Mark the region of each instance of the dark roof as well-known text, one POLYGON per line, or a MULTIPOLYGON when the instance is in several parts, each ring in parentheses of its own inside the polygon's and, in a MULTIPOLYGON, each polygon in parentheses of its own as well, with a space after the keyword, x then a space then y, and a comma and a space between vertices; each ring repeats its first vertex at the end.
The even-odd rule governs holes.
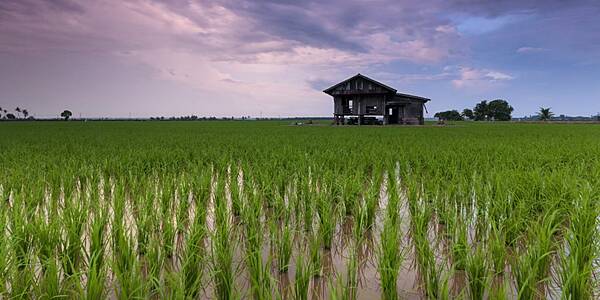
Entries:
POLYGON ((358 74, 347 79, 328 88, 323 91, 324 92, 329 94, 330 91, 334 89, 338 86, 343 84, 356 78, 361 78, 372 82, 383 87, 391 92, 396 93, 397 90, 382 83, 363 75, 359 73, 358 74))
POLYGON ((397 96, 397 97, 408 98, 414 100, 419 100, 425 102, 427 102, 431 100, 428 98, 407 94, 401 93, 397 93, 397 90, 389 86, 370 78, 359 73, 358 74, 347 79, 328 88, 323 91, 324 92, 328 94, 334 89, 339 86, 343 84, 356 78, 361 78, 381 86, 397 96))
POLYGON ((414 95, 407 94, 401 93, 396 93, 396 97, 397 96, 405 98, 408 98, 416 100, 420 100, 424 102, 427 102, 431 100, 431 99, 414 95))

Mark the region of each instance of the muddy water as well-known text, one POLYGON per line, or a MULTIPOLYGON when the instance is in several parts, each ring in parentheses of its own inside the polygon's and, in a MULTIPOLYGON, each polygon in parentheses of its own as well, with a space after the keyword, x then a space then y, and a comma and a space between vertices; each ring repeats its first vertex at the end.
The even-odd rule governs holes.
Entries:
MULTIPOLYGON (((345 217, 337 224, 331 249, 321 249, 322 271, 319 276, 313 276, 310 281, 308 294, 310 299, 329 299, 332 285, 336 285, 340 279, 342 286, 346 285, 348 273, 348 263, 355 248, 357 252, 357 284, 356 295, 358 299, 376 299, 381 298, 380 282, 377 267, 379 236, 382 225, 382 214, 387 204, 387 195, 384 187, 380 196, 380 210, 376 218, 374 228, 365 233, 365 239, 356 247, 354 246, 353 221, 351 217, 345 217)), ((406 202, 401 207, 400 217, 403 236, 402 240, 401 251, 403 251, 404 261, 401 267, 397 284, 398 292, 402 299, 424 299, 420 281, 420 277, 416 267, 415 255, 409 231, 409 222, 410 218, 406 202)), ((300 250, 303 256, 307 259, 307 252, 304 246, 307 242, 297 234, 289 267, 287 272, 279 272, 274 264, 271 269, 271 275, 275 282, 274 286, 278 291, 274 294, 279 294, 285 299, 291 299, 294 287, 296 268, 295 262, 300 250)), ((251 298, 249 277, 243 261, 244 253, 240 246, 243 242, 239 242, 235 252, 236 290, 242 298, 251 298)), ((263 261, 267 262, 272 254, 268 241, 269 236, 265 232, 263 248, 263 261)), ((209 299, 214 298, 214 287, 208 282, 203 298, 209 299)), ((242 229, 238 227, 236 231, 236 241, 243 241, 242 229)), ((209 220, 213 211, 209 209, 209 220)), ((214 228, 210 220, 209 227, 214 228)))
MULTIPOLYGON (((377 263, 380 231, 383 225, 382 215, 387 204, 387 195, 384 188, 382 188, 378 213, 374 228, 367 232, 363 241, 356 248, 353 233, 353 219, 349 217, 341 217, 337 225, 331 249, 321 249, 322 271, 319 276, 311 276, 308 295, 310 299, 329 299, 332 285, 337 285, 339 281, 345 287, 348 274, 348 265, 353 249, 357 249, 358 270, 357 274, 358 284, 356 295, 358 299, 381 299, 381 291, 377 263)), ((401 202, 400 213, 402 240, 400 248, 404 258, 397 283, 398 293, 401 299, 425 299, 421 278, 416 260, 416 255, 410 228, 410 217, 406 196, 401 194, 401 202)), ((440 271, 440 285, 447 276, 450 295, 455 298, 468 296, 468 275, 462 270, 449 271, 453 262, 445 226, 440 224, 436 216, 433 216, 428 233, 429 242, 434 252, 440 271)), ((278 272, 275 262, 271 263, 272 288, 274 295, 280 295, 285 299, 292 299, 296 272, 296 257, 300 254, 308 260, 307 242, 301 233, 297 232, 289 267, 287 272, 278 272)), ((243 228, 234 221, 234 229, 232 235, 234 250, 234 269, 236 273, 235 284, 236 295, 242 298, 252 298, 248 271, 245 266, 243 228)), ((504 284, 508 299, 516 299, 517 289, 512 278, 509 264, 507 264, 504 277, 498 276, 491 278, 489 284, 494 289, 504 284)), ((550 281, 547 285, 540 287, 540 293, 548 299, 560 299, 560 290, 557 282, 550 281)), ((204 292, 201 299, 215 299, 215 293, 209 268, 204 277, 204 292)), ((263 239, 263 263, 270 261, 274 255, 271 251, 269 231, 266 227, 263 239)), ((214 198, 211 197, 208 213, 208 230, 214 230, 214 198)), ((468 243, 473 244, 475 232, 474 228, 468 228, 468 243)), ((553 280, 557 275, 557 260, 553 260, 551 271, 553 280)), ((207 244, 210 250, 210 240, 207 244)), ((269 217, 268 212, 264 218, 269 217)))

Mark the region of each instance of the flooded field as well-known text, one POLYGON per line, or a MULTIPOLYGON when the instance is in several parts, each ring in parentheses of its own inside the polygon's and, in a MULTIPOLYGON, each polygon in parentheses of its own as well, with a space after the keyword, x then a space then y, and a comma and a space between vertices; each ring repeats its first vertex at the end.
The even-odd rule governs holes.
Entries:
POLYGON ((276 122, 102 122, 100 123, 0 124, 0 223, 3 229, 0 247, 0 298, 187 299, 598 299, 600 268, 600 127, 592 125, 496 124, 468 124, 459 128, 419 127, 372 128, 292 127, 276 122))

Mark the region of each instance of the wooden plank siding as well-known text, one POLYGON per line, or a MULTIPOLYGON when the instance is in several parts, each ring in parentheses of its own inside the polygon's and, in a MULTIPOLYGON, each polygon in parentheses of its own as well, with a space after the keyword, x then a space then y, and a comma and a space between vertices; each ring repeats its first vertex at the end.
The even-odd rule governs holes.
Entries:
POLYGON ((323 91, 332 96, 334 104, 334 119, 338 124, 341 117, 342 123, 345 116, 357 116, 361 118, 364 116, 383 116, 385 122, 391 120, 400 124, 423 124, 424 116, 423 111, 423 106, 429 99, 422 97, 406 94, 397 93, 396 89, 390 87, 384 84, 360 74, 356 75, 333 86, 323 91), (394 114, 390 119, 389 112, 390 110, 394 114))

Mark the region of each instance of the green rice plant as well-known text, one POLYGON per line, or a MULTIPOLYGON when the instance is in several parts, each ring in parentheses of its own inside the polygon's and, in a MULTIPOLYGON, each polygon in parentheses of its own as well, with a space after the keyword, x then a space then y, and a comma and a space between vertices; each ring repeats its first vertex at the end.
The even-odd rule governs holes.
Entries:
POLYGON ((432 207, 425 205, 420 192, 416 193, 412 192, 412 197, 409 195, 409 205, 411 213, 412 233, 413 242, 415 246, 417 262, 424 285, 426 295, 431 298, 438 298, 440 289, 440 271, 436 260, 434 251, 431 246, 429 240, 429 223, 431 219, 432 207))
POLYGON ((535 270, 537 267, 537 258, 534 250, 525 250, 527 251, 518 254, 512 264, 512 271, 517 289, 517 293, 518 299, 534 299, 537 295, 537 283, 535 280, 535 270))
POLYGON ((310 262, 311 274, 316 277, 321 277, 323 269, 322 260, 322 249, 323 243, 318 232, 318 227, 316 232, 312 233, 311 232, 307 238, 310 262))
MULTIPOLYGON (((207 232, 205 224, 205 218, 206 214, 203 212, 196 212, 195 219, 192 224, 187 237, 181 260, 181 268, 180 275, 182 278, 181 290, 185 299, 193 299, 198 298, 202 288, 203 269, 205 268, 206 253, 204 242, 207 232)), ((205 210, 201 207, 198 207, 197 210, 205 210)))
POLYGON ((85 294, 86 299, 100 299, 104 297, 106 292, 107 271, 106 269, 104 235, 106 231, 107 222, 108 222, 106 215, 102 214, 98 214, 92 221, 90 228, 90 248, 88 258, 87 256, 88 266, 86 276, 87 281, 85 294))
POLYGON ((435 256, 428 242, 420 239, 416 243, 416 247, 419 258, 417 260, 421 269, 421 275, 423 279, 425 289, 425 293, 428 297, 433 298, 438 298, 440 289, 440 274, 438 266, 435 260, 435 256))
POLYGON ((295 277, 293 292, 294 299, 303 300, 308 299, 308 293, 310 281, 312 275, 312 271, 311 263, 305 259, 300 251, 297 255, 295 265, 296 266, 295 277))
POLYGON ((465 269, 467 276, 469 287, 470 295, 471 299, 483 299, 489 282, 488 266, 487 268, 486 262, 485 251, 482 245, 478 245, 471 252, 468 256, 465 264, 466 268, 465 269))
MULTIPOLYGON (((176 231, 175 216, 172 205, 163 205, 161 217, 161 230, 164 252, 167 258, 172 258, 174 254, 174 244, 176 236, 176 231)), ((171 198, 167 198, 163 201, 167 202, 171 201, 171 198)))
POLYGON ((182 175, 181 178, 177 179, 177 186, 175 190, 174 208, 175 214, 176 231, 178 235, 183 235, 187 229, 190 225, 189 208, 191 204, 189 197, 191 192, 191 187, 186 180, 184 175, 182 175))
POLYGON ((400 228, 398 222, 398 207, 399 201, 396 192, 395 180, 388 180, 388 195, 390 195, 385 213, 385 217, 382 231, 380 235, 379 257, 378 268, 382 290, 382 298, 387 299, 398 299, 397 288, 398 277, 403 258, 403 254, 400 248, 401 234, 400 228))
POLYGON ((377 279, 382 281, 381 292, 393 290, 393 271, 386 274, 387 265, 395 266, 395 254, 384 245, 393 245, 392 223, 404 232, 402 216, 389 207, 408 198, 407 234, 414 249, 425 297, 437 299, 470 297, 469 290, 484 290, 484 296, 493 299, 554 297, 553 290, 545 290, 551 278, 564 299, 598 299, 598 187, 600 183, 600 151, 597 126, 585 124, 505 124, 474 122, 444 128, 427 126, 371 128, 367 127, 287 126, 288 121, 132 122, 0 122, 0 299, 89 298, 201 298, 205 288, 213 298, 278 298, 270 275, 271 262, 278 269, 287 269, 297 244, 302 244, 305 280, 304 297, 311 296, 306 290, 328 247, 335 261, 348 252, 347 273, 330 281, 335 298, 353 299, 363 292, 357 283, 358 249, 367 261, 377 261, 377 279), (451 268, 473 279, 489 276, 485 283, 463 290, 457 295, 448 293, 446 254, 451 268), (385 213, 380 209, 384 177, 388 199, 385 213), (376 258, 367 249, 376 231, 385 238, 376 237, 376 258), (250 280, 248 292, 238 296, 239 281, 250 280), (339 222, 342 215, 353 222, 351 232, 339 222), (336 229, 341 228, 341 249, 337 249, 336 229), (241 264, 247 274, 237 279, 241 264), (206 214, 202 222, 196 220, 199 214, 206 214), (268 227, 270 240, 263 238, 268 227), (486 270, 482 269, 482 248, 486 270))
POLYGON ((402 253, 400 249, 400 231, 398 225, 393 221, 393 217, 388 217, 385 221, 383 229, 380 238, 380 244, 378 269, 380 276, 382 291, 382 298, 387 299, 397 299, 397 282, 400 269, 403 260, 402 253))
POLYGON ((42 262, 44 270, 42 277, 38 281, 36 292, 40 299, 51 299, 62 298, 67 297, 67 293, 62 288, 60 277, 60 263, 57 258, 53 257, 54 258, 49 258, 42 262))
POLYGON ((242 189, 240 189, 240 179, 243 180, 243 174, 240 172, 242 168, 234 165, 230 170, 229 177, 228 175, 229 186, 232 202, 232 211, 233 215, 237 216, 241 216, 242 209, 243 203, 242 205, 243 198, 242 193, 242 189))
POLYGON ((468 236, 468 230, 466 222, 461 218, 459 217, 456 224, 454 225, 455 233, 453 237, 453 241, 451 246, 452 252, 453 261, 454 265, 453 265, 456 270, 465 270, 469 251, 468 236))
POLYGON ((505 232, 494 222, 492 222, 491 227, 491 237, 488 241, 488 256, 492 263, 492 266, 494 271, 494 275, 498 276, 504 274, 507 254, 506 249, 506 241, 505 232))
POLYGON ((141 299, 145 297, 146 293, 145 288, 146 288, 145 281, 141 273, 141 267, 136 257, 136 253, 134 249, 134 243, 125 234, 125 230, 122 228, 123 224, 114 224, 112 228, 120 228, 115 231, 116 236, 113 236, 115 240, 115 249, 112 268, 116 278, 117 290, 117 295, 118 299, 141 299))
POLYGON ((289 219, 287 217, 281 228, 277 232, 277 236, 275 240, 275 246, 277 255, 277 267, 280 272, 287 272, 292 254, 294 236, 293 231, 293 227, 290 223, 289 219))
POLYGON ((329 295, 329 299, 334 300, 342 300, 346 299, 345 297, 346 293, 345 291, 347 288, 344 284, 341 277, 337 277, 334 279, 335 278, 330 278, 328 282, 329 295))
POLYGON ((272 297, 273 283, 273 279, 270 273, 271 265, 270 260, 264 263, 260 252, 254 251, 246 254, 245 260, 250 274, 251 293, 254 299, 269 299, 272 297))
POLYGON ((364 205, 365 209, 364 216, 364 225, 365 229, 371 229, 374 225, 379 202, 379 200, 382 184, 382 178, 381 174, 375 174, 369 183, 368 187, 363 196, 364 200, 364 205))
POLYGON ((494 283, 489 293, 489 299, 492 300, 501 300, 510 299, 509 294, 510 286, 508 282, 503 278, 505 277, 499 277, 500 280, 494 283))
POLYGON ((551 256, 555 251, 555 243, 554 239, 559 227, 556 211, 552 211, 543 217, 537 224, 533 224, 531 230, 530 243, 523 252, 517 253, 517 256, 512 266, 513 273, 518 291, 518 295, 519 299, 533 299, 536 297, 541 297, 539 287, 547 281, 550 275, 550 268, 551 256))
POLYGON ((251 293, 254 299, 267 299, 271 297, 272 283, 272 279, 270 275, 270 261, 266 263, 263 261, 262 254, 263 236, 261 220, 261 202, 259 197, 255 194, 247 200, 248 202, 243 211, 246 243, 244 260, 249 274, 251 293))
POLYGON ((594 292, 595 288, 593 280, 594 268, 594 260, 600 256, 600 239, 598 236, 598 232, 600 216, 600 207, 597 201, 592 196, 592 190, 589 185, 585 185, 581 190, 581 194, 574 204, 574 209, 570 212, 569 217, 570 222, 566 232, 566 242, 565 249, 561 251, 560 260, 560 278, 562 295, 561 299, 594 299, 595 295, 594 292))
POLYGON ((315 212, 315 206, 317 201, 314 200, 316 193, 312 193, 312 187, 308 180, 302 180, 303 184, 300 185, 299 196, 299 201, 301 201, 302 207, 302 213, 304 232, 311 232, 313 229, 313 223, 315 212))
POLYGON ((344 299, 356 299, 357 295, 358 285, 358 271, 359 267, 358 256, 359 246, 360 248, 359 242, 355 241, 353 246, 349 251, 350 255, 347 262, 347 270, 346 279, 347 277, 344 294, 344 299))
POLYGON ((223 182, 217 181, 215 201, 215 231, 211 237, 212 245, 213 280, 215 285, 215 293, 218 299, 230 299, 235 296, 235 276, 233 263, 234 247, 232 239, 232 230, 231 217, 229 213, 223 191, 223 182))
POLYGON ((357 211, 357 207, 360 202, 359 202, 361 191, 361 180, 362 178, 359 173, 349 173, 345 179, 342 184, 342 199, 345 211, 347 215, 353 215, 357 211))
POLYGON ((336 210, 334 206, 333 200, 330 196, 331 191, 329 187, 325 185, 323 185, 320 192, 316 195, 318 218, 320 223, 318 228, 320 237, 321 240, 325 249, 331 249, 337 218, 336 210))
POLYGON ((10 272, 11 268, 10 257, 11 259, 9 240, 3 233, 1 237, 5 242, 0 244, 0 298, 8 298, 8 288, 6 283, 10 281, 10 272))
POLYGON ((145 271, 144 277, 148 284, 148 294, 151 296, 156 296, 164 293, 163 288, 164 287, 162 274, 166 264, 166 258, 164 254, 164 249, 160 240, 161 235, 158 233, 154 233, 149 236, 148 249, 142 261, 145 271))

